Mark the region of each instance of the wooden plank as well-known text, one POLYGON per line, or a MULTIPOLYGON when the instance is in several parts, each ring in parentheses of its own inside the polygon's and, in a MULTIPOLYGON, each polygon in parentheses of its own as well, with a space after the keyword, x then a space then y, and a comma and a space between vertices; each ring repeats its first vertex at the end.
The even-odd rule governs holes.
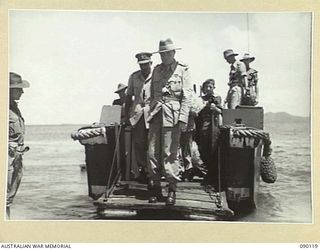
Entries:
POLYGON ((142 204, 134 204, 134 205, 126 203, 122 204, 106 203, 102 206, 99 207, 100 211, 104 210, 133 211, 142 211, 146 210, 151 211, 155 211, 153 212, 156 216, 158 212, 165 213, 170 213, 170 211, 195 215, 205 214, 210 215, 216 215, 229 217, 233 215, 232 211, 228 209, 222 209, 212 206, 207 206, 209 205, 198 207, 193 207, 190 202, 187 207, 185 203, 181 205, 178 201, 177 204, 173 206, 167 206, 163 203, 147 204, 148 203, 142 204))
MULTIPOLYGON (((120 185, 118 185, 110 196, 111 197, 134 197, 142 199, 148 199, 149 195, 146 184, 143 184, 132 181, 122 181, 120 185)), ((212 199, 212 194, 216 196, 217 192, 213 192, 209 190, 202 186, 198 183, 190 183, 190 182, 183 185, 179 186, 176 193, 178 198, 201 200, 208 200, 212 199)), ((162 192, 164 196, 166 196, 167 189, 162 185, 162 192)))
MULTIPOLYGON (((212 199, 208 196, 208 197, 203 196, 193 197, 181 195, 182 196, 177 196, 177 200, 195 202, 200 202, 215 203, 216 200, 212 199)), ((134 196, 130 196, 118 195, 116 196, 110 196, 108 199, 109 202, 111 202, 115 203, 119 199, 123 200, 123 202, 135 202, 132 200, 136 200, 136 197, 134 196)), ((148 197, 144 197, 146 198, 141 200, 143 200, 148 201, 148 197)), ((160 202, 165 202, 166 197, 165 196, 163 201, 160 202)))
POLYGON ((98 214, 100 218, 107 219, 113 219, 136 220, 186 220, 209 221, 227 221, 232 219, 232 212, 224 210, 201 210, 203 211, 197 210, 198 211, 187 209, 183 210, 179 209, 173 210, 175 209, 168 209, 167 207, 159 209, 148 210, 140 209, 141 210, 122 209, 110 207, 107 209, 98 210, 98 214))
MULTIPOLYGON (((202 189, 205 187, 201 186, 201 183, 199 182, 179 182, 177 185, 178 189, 181 188, 198 188, 202 189)), ((147 187, 147 185, 145 184, 139 183, 135 181, 123 181, 123 180, 119 182, 118 185, 121 186, 129 185, 131 187, 147 187)), ((168 186, 168 183, 164 182, 166 181, 161 181, 161 186, 164 188, 168 186)))
MULTIPOLYGON (((124 184, 122 183, 121 185, 117 185, 115 189, 116 190, 122 190, 126 189, 129 190, 147 190, 147 186, 146 184, 134 183, 128 184, 124 184)), ((206 192, 205 187, 195 185, 193 186, 178 186, 177 191, 178 192, 183 192, 198 193, 198 194, 206 192)), ((162 192, 165 193, 166 193, 168 189, 167 188, 165 185, 162 185, 162 192)))
MULTIPOLYGON (((130 197, 122 198, 113 197, 108 199, 106 203, 109 204, 116 204, 120 206, 125 206, 129 203, 131 207, 135 207, 139 205, 148 206, 161 206, 165 205, 165 200, 161 202, 153 203, 148 203, 148 200, 139 200, 130 197)), ((214 201, 212 200, 205 200, 207 201, 199 200, 191 200, 180 198, 182 199, 176 199, 176 206, 180 206, 196 208, 205 208, 210 209, 216 207, 217 207, 214 201)))
MULTIPOLYGON (((213 193, 211 194, 205 193, 201 195, 197 195, 185 193, 177 193, 177 202, 180 201, 185 203, 189 202, 195 204, 201 202, 211 203, 215 206, 218 201, 219 197, 222 197, 220 198, 224 204, 228 204, 227 203, 225 192, 222 192, 221 195, 217 193, 213 193)), ((137 196, 131 195, 132 196, 124 195, 113 195, 111 196, 110 196, 107 202, 110 203, 114 203, 119 202, 121 201, 117 199, 122 199, 121 203, 125 203, 127 202, 134 205, 135 204, 147 203, 149 197, 147 196, 140 196, 137 200, 137 196)), ((165 202, 165 196, 162 202, 165 202)), ((199 204, 195 206, 201 206, 201 204, 199 204)))
MULTIPOLYGON (((120 197, 118 198, 125 197, 131 197, 133 198, 138 196, 142 196, 148 198, 149 198, 149 194, 147 191, 139 190, 140 191, 140 195, 136 194, 137 190, 133 190, 131 189, 127 190, 117 189, 119 190, 115 190, 109 197, 120 197), (144 191, 144 195, 143 193, 144 191)), ((198 197, 198 199, 206 199, 208 196, 210 199, 210 195, 207 193, 203 191, 194 191, 182 190, 184 191, 179 191, 176 193, 177 197, 185 196, 187 197, 191 196, 189 197, 195 196, 193 197, 198 197)), ((163 194, 166 198, 167 195, 164 191, 163 194)))
MULTIPOLYGON (((115 193, 120 193, 125 194, 123 193, 129 192, 127 193, 140 192, 138 193, 145 192, 147 196, 148 195, 148 191, 146 187, 120 187, 116 188, 115 189, 115 193)), ((204 189, 177 189, 177 192, 175 193, 185 193, 199 195, 208 195, 208 191, 207 193, 204 189)), ((167 195, 168 189, 164 188, 162 188, 162 191, 163 195, 167 195)))
MULTIPOLYGON (((149 218, 167 218, 167 216, 175 218, 174 215, 175 213, 179 215, 177 219, 184 215, 190 219, 199 219, 204 215, 215 220, 216 220, 220 217, 229 217, 233 215, 233 213, 227 206, 226 197, 225 192, 221 193, 222 206, 218 204, 217 197, 218 193, 207 189, 196 182, 191 182, 179 183, 177 194, 176 204, 173 206, 165 206, 165 196, 163 201, 155 203, 148 203, 149 193, 147 189, 147 185, 135 182, 136 181, 120 181, 107 200, 100 200, 95 203, 102 215, 114 217, 139 216, 139 214, 148 214, 149 218)), ((166 183, 162 182, 163 195, 166 195, 166 183)))
MULTIPOLYGON (((176 212, 179 218, 182 216, 189 219, 199 220, 199 218, 203 218, 203 220, 208 220, 210 217, 213 220, 219 220, 225 218, 231 218, 233 215, 233 211, 228 208, 227 205, 225 192, 221 192, 222 207, 220 207, 209 197, 210 200, 205 201, 191 200, 178 197, 174 206, 166 206, 164 201, 152 204, 148 203, 148 197, 138 199, 134 196, 130 197, 124 195, 120 196, 111 197, 107 200, 100 200, 95 203, 101 216, 118 218, 129 216, 138 216, 139 214, 147 212, 149 219, 156 218, 164 219, 170 217, 177 218, 173 216, 176 212), (205 219, 206 215, 208 218, 205 219)), ((202 200, 204 196, 200 196, 202 200)))

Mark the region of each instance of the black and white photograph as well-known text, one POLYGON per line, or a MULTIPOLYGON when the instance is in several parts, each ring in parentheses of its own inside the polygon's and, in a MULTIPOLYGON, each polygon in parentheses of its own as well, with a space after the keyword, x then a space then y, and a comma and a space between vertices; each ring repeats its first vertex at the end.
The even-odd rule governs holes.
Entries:
POLYGON ((6 188, 2 188, 6 202, 6 221, 121 221, 142 221, 232 223, 312 224, 314 220, 311 153, 313 12, 255 12, 80 10, 9 9, 8 14, 8 143, 6 188))

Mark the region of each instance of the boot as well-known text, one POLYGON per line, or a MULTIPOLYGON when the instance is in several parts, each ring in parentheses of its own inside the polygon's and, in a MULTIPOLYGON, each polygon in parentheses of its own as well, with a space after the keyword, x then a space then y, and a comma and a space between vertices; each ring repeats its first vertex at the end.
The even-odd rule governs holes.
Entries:
POLYGON ((149 183, 148 185, 148 189, 150 194, 149 199, 149 203, 157 203, 158 201, 162 201, 163 199, 162 190, 161 186, 157 185, 153 185, 149 183))
POLYGON ((169 190, 168 195, 166 202, 166 205, 169 206, 173 206, 175 204, 176 200, 176 192, 172 190, 169 190))
POLYGON ((146 173, 144 169, 142 167, 139 171, 139 176, 136 178, 134 180, 139 183, 143 184, 147 184, 148 182, 148 178, 146 173))

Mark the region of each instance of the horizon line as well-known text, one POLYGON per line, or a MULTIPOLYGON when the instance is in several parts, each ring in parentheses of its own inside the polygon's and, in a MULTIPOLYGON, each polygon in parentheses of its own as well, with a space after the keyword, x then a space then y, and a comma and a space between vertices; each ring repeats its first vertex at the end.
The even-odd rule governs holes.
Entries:
MULTIPOLYGON (((94 124, 92 123, 56 123, 38 124, 28 124, 28 123, 25 125, 30 126, 49 126, 53 125, 62 126, 75 126, 73 125, 88 126, 94 124)), ((289 113, 284 111, 279 111, 281 112, 267 112, 263 115, 270 114, 279 114, 284 113, 289 115, 293 117, 306 118, 310 118, 311 116, 309 115, 305 116, 297 115, 293 115, 289 113)))

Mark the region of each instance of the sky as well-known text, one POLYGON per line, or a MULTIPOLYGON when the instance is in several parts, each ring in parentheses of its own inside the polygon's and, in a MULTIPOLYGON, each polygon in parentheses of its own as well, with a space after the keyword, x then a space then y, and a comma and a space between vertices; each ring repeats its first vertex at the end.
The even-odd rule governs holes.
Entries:
MULTIPOLYGON (((30 82, 31 87, 27 89, 21 99, 19 105, 27 124, 89 124, 99 121, 102 106, 111 104, 118 96, 114 93, 119 83, 127 83, 130 74, 139 69, 135 56, 139 52, 156 52, 161 39, 171 38, 177 47, 182 47, 176 53, 176 59, 180 62, 189 65, 192 82, 198 86, 208 78, 214 78, 216 82, 216 92, 225 98, 228 88, 227 84, 230 65, 223 59, 223 50, 232 49, 239 54, 238 59, 242 58, 243 54, 249 52, 256 60, 250 65, 258 71, 260 92, 259 105, 263 107, 265 112, 286 112, 293 115, 304 116, 310 115, 311 57, 311 30, 312 18, 311 13, 304 12, 258 13, 175 12, 77 11, 28 10, 10 10, 9 15, 9 70, 17 73, 30 82)), ((159 53, 152 56, 154 66, 160 63, 159 53)))

